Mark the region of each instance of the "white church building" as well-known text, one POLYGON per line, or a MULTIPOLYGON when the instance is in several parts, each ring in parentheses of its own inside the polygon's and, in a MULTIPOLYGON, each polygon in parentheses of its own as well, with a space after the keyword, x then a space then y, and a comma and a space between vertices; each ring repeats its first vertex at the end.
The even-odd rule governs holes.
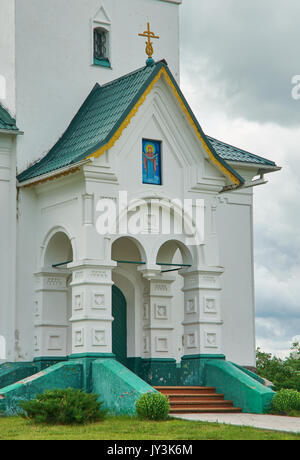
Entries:
POLYGON ((274 395, 249 368, 255 367, 255 316, 253 238, 253 188, 266 183, 265 174, 280 170, 274 162, 205 135, 180 89, 179 46, 179 15, 181 0, 25 0, 0 0, 0 74, 4 89, 0 95, 0 364, 0 413, 13 414, 15 398, 29 397, 42 389, 68 385, 100 393, 111 410, 129 413, 138 394, 162 387, 214 387, 244 411, 262 412, 274 395), (125 393, 132 394, 125 404, 122 399, 125 393))

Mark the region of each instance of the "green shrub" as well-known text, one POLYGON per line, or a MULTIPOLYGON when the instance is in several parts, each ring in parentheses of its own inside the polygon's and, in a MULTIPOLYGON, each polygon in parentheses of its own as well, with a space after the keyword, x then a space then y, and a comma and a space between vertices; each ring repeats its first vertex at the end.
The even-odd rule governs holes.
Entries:
POLYGON ((60 424, 64 425, 83 424, 101 420, 103 419, 106 413, 101 407, 103 403, 97 401, 99 395, 83 393, 83 391, 70 388, 68 389, 59 389, 49 390, 41 394, 36 396, 36 399, 28 401, 21 401, 20 406, 23 412, 21 416, 32 420, 37 423, 50 424, 60 424))
POLYGON ((278 392, 274 397, 272 401, 272 409, 277 413, 283 414, 287 414, 293 411, 300 411, 300 394, 298 391, 287 389, 285 389, 278 392))
POLYGON ((169 399, 164 395, 160 393, 149 392, 141 396, 136 403, 136 411, 139 418, 151 420, 166 420, 168 416, 170 409, 169 399))
POLYGON ((292 345, 290 354, 287 358, 281 359, 268 353, 263 352, 258 347, 256 356, 257 358, 256 364, 258 375, 272 382, 274 386, 274 391, 279 391, 283 389, 292 389, 300 392, 300 344, 296 342, 292 345))

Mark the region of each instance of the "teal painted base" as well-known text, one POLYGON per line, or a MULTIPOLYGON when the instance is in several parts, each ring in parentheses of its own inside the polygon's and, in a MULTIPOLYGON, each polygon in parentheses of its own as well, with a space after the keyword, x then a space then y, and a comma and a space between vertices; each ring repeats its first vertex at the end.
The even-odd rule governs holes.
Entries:
POLYGON ((33 399, 38 394, 42 393, 46 390, 58 388, 70 388, 83 389, 83 369, 81 365, 69 362, 63 362, 48 368, 21 381, 1 389, 0 398, 0 416, 12 416, 17 414, 20 412, 19 401, 33 399))
POLYGON ((263 413, 268 410, 275 393, 270 389, 262 385, 260 378, 243 368, 227 361, 223 355, 189 355, 182 358, 181 364, 177 364, 174 359, 154 359, 128 358, 128 365, 130 370, 115 360, 113 354, 77 354, 68 357, 65 361, 53 365, 57 358, 44 357, 35 359, 33 363, 7 363, 0 366, 0 411, 0 415, 15 415, 18 411, 18 401, 34 398, 37 393, 41 393, 47 389, 72 387, 99 394, 99 399, 104 401, 107 408, 112 412, 120 414, 135 414, 135 403, 141 394, 150 391, 155 391, 152 386, 211 386, 216 387, 218 393, 224 394, 226 400, 232 400, 236 407, 241 407, 245 413, 263 413))
POLYGON ((135 415, 135 404, 140 396, 148 392, 156 392, 153 388, 127 368, 115 360, 111 359, 105 359, 103 360, 95 360, 92 365, 93 381, 92 391, 99 395, 99 400, 104 401, 104 406, 112 414, 118 414, 135 415))
POLYGON ((195 386, 199 385, 201 386, 205 386, 205 378, 204 369, 206 364, 208 360, 225 360, 225 355, 209 355, 199 354, 197 355, 187 355, 182 357, 181 366, 178 372, 178 384, 184 386, 195 386))
POLYGON ((83 371, 83 389, 88 393, 92 392, 93 382, 92 365, 95 360, 102 359, 113 359, 116 357, 112 354, 88 353, 86 354, 73 354, 68 357, 69 362, 73 362, 82 365, 83 371))
POLYGON ((156 359, 128 358, 127 360, 129 369, 130 369, 142 379, 150 385, 153 386, 177 386, 177 369, 176 360, 170 358, 160 359, 156 359))
POLYGON ((0 366, 0 389, 8 386, 14 383, 30 376, 38 372, 40 367, 34 363, 30 362, 26 363, 27 362, 21 363, 5 363, 0 366))
POLYGON ((34 358, 33 363, 37 366, 39 371, 41 371, 58 363, 63 362, 65 362, 69 359, 66 357, 36 357, 38 358, 34 358))
POLYGON ((216 387, 217 392, 224 394, 226 400, 233 400, 234 406, 242 408, 243 412, 261 414, 266 412, 271 408, 272 400, 275 394, 271 389, 263 385, 255 378, 246 373, 245 369, 241 369, 229 362, 218 360, 210 360, 205 364, 204 371, 204 381, 206 386, 212 386, 216 387))

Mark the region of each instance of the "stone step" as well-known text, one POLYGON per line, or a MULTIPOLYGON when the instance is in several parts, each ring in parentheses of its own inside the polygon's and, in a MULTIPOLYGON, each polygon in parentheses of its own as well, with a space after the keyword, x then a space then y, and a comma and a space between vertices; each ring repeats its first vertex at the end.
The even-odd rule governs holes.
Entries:
POLYGON ((170 414, 191 413, 238 413, 242 412, 242 409, 233 407, 233 401, 224 401, 224 395, 216 393, 216 387, 185 386, 158 386, 154 389, 169 397, 170 405, 170 414))
POLYGON ((210 406, 214 407, 221 406, 229 406, 233 407, 233 403, 232 401, 218 400, 212 400, 206 401, 208 400, 198 401, 190 401, 181 400, 174 402, 170 402, 171 409, 172 408, 174 408, 184 406, 188 407, 205 406, 210 406))
POLYGON ((200 407, 185 407, 170 409, 170 414, 182 414, 187 413, 185 414, 194 413, 241 413, 242 409, 234 407, 228 407, 224 406, 220 407, 202 406, 200 407))
POLYGON ((204 394, 211 394, 216 392, 216 388, 212 387, 161 387, 157 386, 159 387, 154 387, 155 389, 163 394, 169 395, 170 394, 174 395, 177 394, 191 394, 195 395, 204 394))
POLYGON ((190 401, 207 400, 213 399, 224 400, 224 395, 215 393, 192 394, 191 394, 180 393, 176 394, 167 394, 168 398, 169 396, 170 401, 174 401, 174 402, 179 399, 182 399, 190 401))

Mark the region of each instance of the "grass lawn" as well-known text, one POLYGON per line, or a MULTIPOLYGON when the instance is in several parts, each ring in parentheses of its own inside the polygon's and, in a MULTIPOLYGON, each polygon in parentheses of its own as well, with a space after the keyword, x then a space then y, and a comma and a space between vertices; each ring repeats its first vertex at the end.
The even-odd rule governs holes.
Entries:
POLYGON ((0 440, 155 440, 153 441, 164 440, 300 440, 300 435, 262 430, 251 428, 215 424, 171 419, 165 422, 157 422, 141 421, 135 418, 125 417, 109 417, 103 422, 98 423, 85 426, 74 427, 64 426, 47 426, 35 425, 18 417, 11 418, 0 418, 0 440))

